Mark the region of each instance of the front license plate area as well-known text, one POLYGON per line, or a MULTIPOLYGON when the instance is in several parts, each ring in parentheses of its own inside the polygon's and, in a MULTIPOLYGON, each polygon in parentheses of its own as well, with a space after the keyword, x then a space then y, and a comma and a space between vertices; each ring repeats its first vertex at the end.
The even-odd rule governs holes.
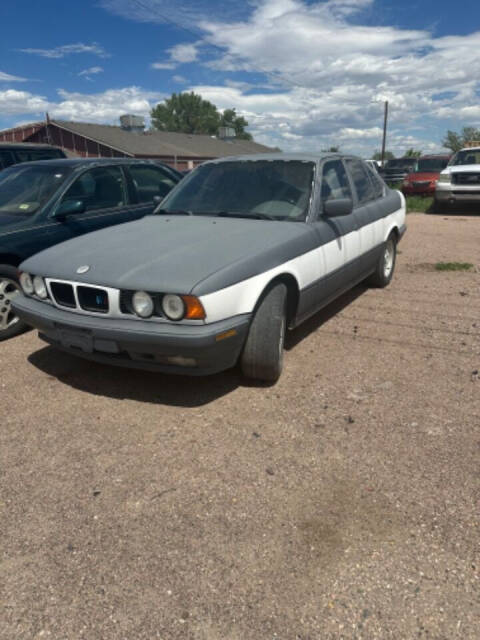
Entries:
POLYGON ((90 330, 84 329, 75 329, 65 325, 57 324, 56 326, 60 343, 66 348, 74 349, 78 349, 89 354, 93 352, 93 339, 90 330))

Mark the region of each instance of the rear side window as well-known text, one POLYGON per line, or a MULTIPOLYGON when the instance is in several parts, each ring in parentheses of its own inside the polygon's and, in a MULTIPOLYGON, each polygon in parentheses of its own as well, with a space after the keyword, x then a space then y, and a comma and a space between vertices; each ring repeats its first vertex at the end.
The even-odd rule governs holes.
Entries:
POLYGON ((321 191, 321 198, 322 202, 334 199, 352 198, 346 170, 341 160, 326 161, 323 168, 321 191))
POLYGON ((367 170, 363 163, 359 160, 351 158, 346 160, 347 165, 357 193, 359 204, 363 204, 375 199, 376 198, 374 189, 369 177, 367 170))
POLYGON ((165 171, 161 168, 147 165, 132 165, 128 167, 138 195, 138 201, 142 203, 147 202, 152 203, 155 196, 164 197, 176 184, 175 180, 165 171))
POLYGON ((383 197, 385 192, 385 185, 383 181, 377 171, 368 165, 366 165, 367 171, 369 175, 372 185, 375 199, 383 197))

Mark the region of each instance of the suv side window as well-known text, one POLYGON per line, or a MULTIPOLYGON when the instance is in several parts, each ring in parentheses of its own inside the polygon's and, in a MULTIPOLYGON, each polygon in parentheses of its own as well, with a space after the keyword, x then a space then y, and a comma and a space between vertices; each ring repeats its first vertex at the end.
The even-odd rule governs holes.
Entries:
POLYGON ((321 187, 321 199, 322 203, 328 200, 334 199, 353 198, 349 184, 347 173, 341 160, 332 160, 324 163, 321 187))
POLYGON ((15 161, 13 155, 10 151, 4 150, 0 150, 0 169, 4 169, 15 164, 15 161))
POLYGON ((348 167, 354 184, 358 199, 360 205, 375 199, 376 198, 373 186, 370 181, 367 171, 363 164, 360 160, 350 158, 345 160, 348 167))
POLYGON ((129 170, 137 192, 139 203, 147 202, 152 203, 154 197, 159 196, 163 198, 173 187, 176 183, 170 175, 166 171, 159 167, 155 167, 150 165, 129 165, 129 170))
POLYGON ((81 200, 85 205, 85 211, 91 211, 101 209, 119 207, 124 206, 127 202, 125 184, 122 171, 119 167, 97 167, 87 171, 80 175, 70 187, 62 198, 62 202, 70 200, 81 200))

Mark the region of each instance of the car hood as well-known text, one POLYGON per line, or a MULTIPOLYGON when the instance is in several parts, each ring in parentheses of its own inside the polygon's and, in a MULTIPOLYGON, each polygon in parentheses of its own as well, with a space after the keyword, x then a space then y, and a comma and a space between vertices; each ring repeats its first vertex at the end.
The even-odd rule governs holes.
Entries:
POLYGON ((471 164, 469 165, 454 165, 448 167, 442 171, 442 174, 449 174, 463 172, 480 172, 480 164, 471 164))
POLYGON ((220 289, 257 274, 314 248, 315 244, 311 227, 304 223, 196 216, 150 215, 138 221, 115 226, 68 241, 46 250, 25 261, 20 268, 33 274, 124 289, 203 294, 220 289), (84 274, 77 274, 77 268, 86 266, 90 269, 84 274))
POLYGON ((411 173, 405 178, 409 181, 428 181, 437 180, 440 173, 440 170, 435 172, 421 172, 411 173))

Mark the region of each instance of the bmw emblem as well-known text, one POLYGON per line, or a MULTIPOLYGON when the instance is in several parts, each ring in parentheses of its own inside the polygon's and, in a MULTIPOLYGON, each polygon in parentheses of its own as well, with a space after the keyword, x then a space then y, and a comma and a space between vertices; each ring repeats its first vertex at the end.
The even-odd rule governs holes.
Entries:
POLYGON ((79 274, 83 274, 87 273, 90 269, 90 267, 89 265, 85 265, 77 268, 76 273, 79 274))

